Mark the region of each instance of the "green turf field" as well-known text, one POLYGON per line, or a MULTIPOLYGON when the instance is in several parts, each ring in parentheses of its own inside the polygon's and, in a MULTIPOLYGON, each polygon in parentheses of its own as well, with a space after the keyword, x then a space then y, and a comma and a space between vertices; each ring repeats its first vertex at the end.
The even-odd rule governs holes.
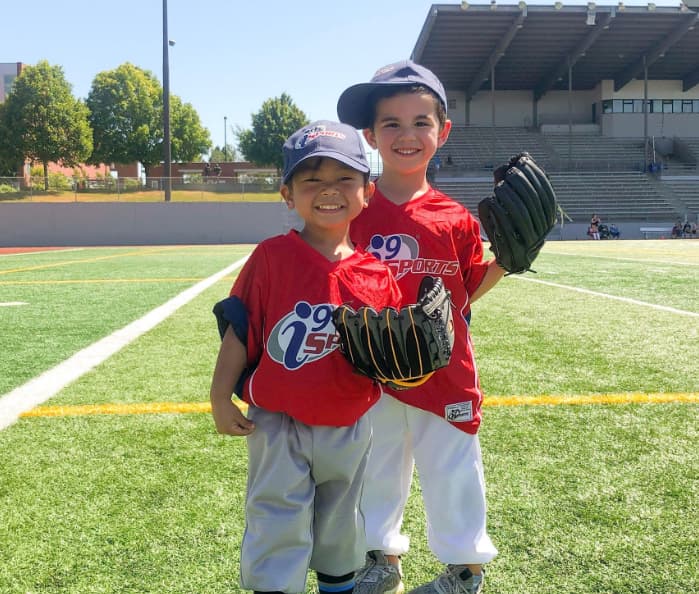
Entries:
MULTIPOLYGON (((473 307, 472 331, 486 402, 481 437, 488 485, 489 527, 500 554, 489 566, 486 594, 689 593, 699 591, 699 380, 699 241, 548 242, 536 264, 537 274, 508 277, 473 307), (573 404, 585 396, 591 404, 573 404)), ((219 340, 210 307, 227 293, 235 274, 228 274, 151 329, 64 388, 45 403, 0 432, 0 592, 4 594, 179 593, 238 593, 238 547, 244 526, 245 441, 216 435, 205 404, 219 340), (130 405, 106 415, 90 405, 130 405), (163 412, 184 405, 197 412, 163 412)), ((244 256, 252 246, 83 248, 0 257, 0 399, 108 335, 128 325, 244 256)), ((422 504, 416 482, 405 518, 413 546, 403 562, 408 589, 432 578, 440 567, 427 548, 422 504)))

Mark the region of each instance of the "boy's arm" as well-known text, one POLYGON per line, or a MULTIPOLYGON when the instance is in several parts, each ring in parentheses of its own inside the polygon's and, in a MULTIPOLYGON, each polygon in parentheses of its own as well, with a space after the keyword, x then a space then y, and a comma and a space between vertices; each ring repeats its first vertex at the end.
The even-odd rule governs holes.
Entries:
POLYGON ((247 365, 247 350, 235 333, 231 325, 229 325, 223 337, 213 375, 210 396, 213 417, 218 433, 240 436, 249 435, 254 429, 254 423, 247 419, 233 402, 232 397, 236 383, 247 365))
POLYGON ((488 268, 479 285, 470 297, 471 304, 481 297, 496 285, 503 277, 506 271, 497 264, 496 260, 493 259, 488 262, 488 268))

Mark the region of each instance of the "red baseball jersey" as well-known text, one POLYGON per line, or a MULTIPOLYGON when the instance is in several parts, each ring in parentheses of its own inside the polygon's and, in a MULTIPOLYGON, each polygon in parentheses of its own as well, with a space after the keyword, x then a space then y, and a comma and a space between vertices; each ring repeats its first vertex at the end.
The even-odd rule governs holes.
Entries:
POLYGON ((304 241, 293 229, 286 235, 267 239, 258 245, 242 269, 230 293, 244 302, 248 318, 248 369, 254 369, 245 382, 242 397, 246 402, 270 411, 283 412, 308 425, 346 426, 354 424, 381 395, 377 383, 354 371, 338 349, 339 343, 330 314, 338 304, 348 303, 355 309, 365 304, 377 309, 400 306, 400 289, 386 266, 360 248, 350 257, 337 262, 331 262, 304 241))
POLYGON ((470 311, 469 297, 481 283, 487 269, 487 263, 483 261, 483 249, 478 223, 468 210, 437 190, 431 189, 423 195, 397 206, 377 190, 368 207, 351 225, 351 234, 354 242, 389 266, 398 282, 406 304, 417 300, 420 282, 425 275, 440 276, 449 290, 454 308, 455 339, 450 365, 436 372, 423 386, 401 391, 388 391, 396 398, 408 404, 437 414, 465 432, 476 433, 480 424, 482 398, 471 339, 465 317, 470 311))

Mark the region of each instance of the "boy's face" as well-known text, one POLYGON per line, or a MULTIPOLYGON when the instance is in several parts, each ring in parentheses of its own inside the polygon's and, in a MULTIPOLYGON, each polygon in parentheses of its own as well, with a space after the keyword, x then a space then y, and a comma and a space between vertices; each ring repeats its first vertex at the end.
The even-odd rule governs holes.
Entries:
POLYGON ((351 220, 357 217, 366 206, 374 191, 374 182, 365 182, 365 175, 331 158, 324 157, 315 167, 306 167, 302 164, 292 177, 289 183, 281 186, 281 193, 289 208, 295 209, 307 227, 326 230, 348 227, 351 220))
POLYGON ((376 105, 376 115, 373 128, 364 130, 364 136, 371 147, 378 150, 382 158, 384 169, 404 174, 408 174, 427 169, 427 165, 436 152, 447 140, 452 123, 448 119, 440 130, 433 96, 426 93, 401 93, 391 97, 380 99, 376 105))

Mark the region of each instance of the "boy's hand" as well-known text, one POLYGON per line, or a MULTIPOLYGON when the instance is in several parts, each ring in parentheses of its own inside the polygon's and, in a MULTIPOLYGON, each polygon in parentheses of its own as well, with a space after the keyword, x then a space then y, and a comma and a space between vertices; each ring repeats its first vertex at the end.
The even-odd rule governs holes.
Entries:
POLYGON ((212 400, 212 414, 218 433, 237 436, 245 436, 250 434, 254 431, 255 427, 254 423, 244 416, 240 409, 230 400, 212 400))
POLYGON ((249 435, 254 429, 254 423, 245 417, 232 400, 232 395, 237 381, 246 366, 246 349, 234 331, 230 323, 224 330, 221 344, 213 376, 210 394, 212 413, 217 431, 222 434, 241 436, 249 435))

